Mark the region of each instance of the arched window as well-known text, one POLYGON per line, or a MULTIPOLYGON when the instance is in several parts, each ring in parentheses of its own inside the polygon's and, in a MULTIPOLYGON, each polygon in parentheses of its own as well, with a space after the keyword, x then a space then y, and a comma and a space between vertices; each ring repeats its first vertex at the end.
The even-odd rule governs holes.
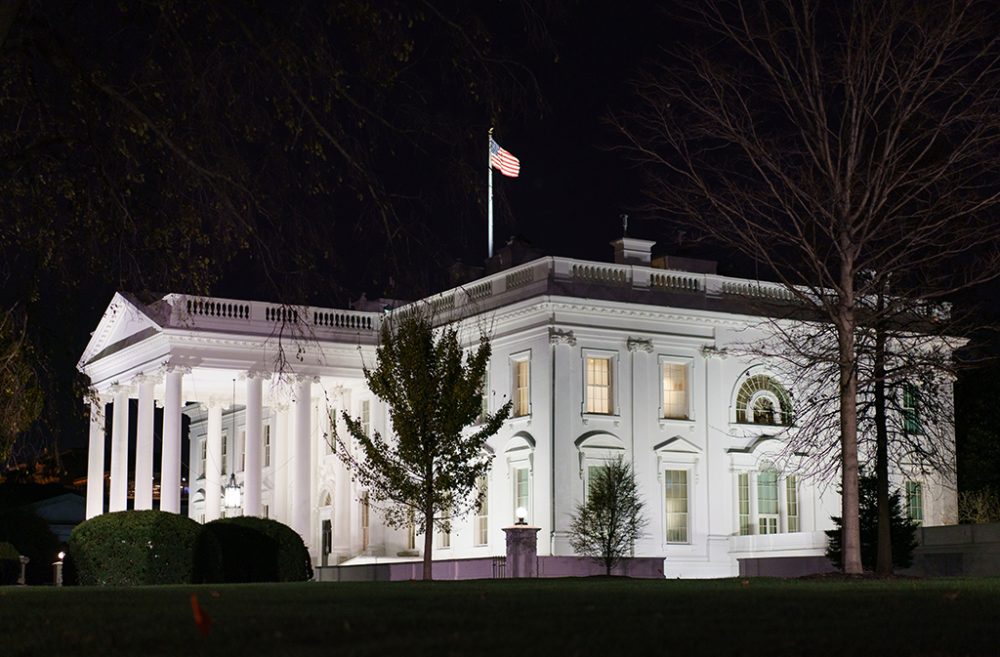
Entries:
POLYGON ((736 405, 736 419, 737 423, 787 426, 792 423, 792 409, 791 398, 785 389, 773 378, 764 374, 757 374, 748 377, 741 386, 737 394, 736 405))

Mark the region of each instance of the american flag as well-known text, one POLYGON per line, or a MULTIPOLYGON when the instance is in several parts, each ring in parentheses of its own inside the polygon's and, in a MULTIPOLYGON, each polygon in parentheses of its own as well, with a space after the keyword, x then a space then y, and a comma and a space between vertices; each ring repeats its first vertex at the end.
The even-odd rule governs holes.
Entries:
POLYGON ((504 175, 510 177, 518 177, 520 166, 519 160, 509 152, 499 146, 491 136, 490 141, 490 162, 491 166, 497 169, 504 175))

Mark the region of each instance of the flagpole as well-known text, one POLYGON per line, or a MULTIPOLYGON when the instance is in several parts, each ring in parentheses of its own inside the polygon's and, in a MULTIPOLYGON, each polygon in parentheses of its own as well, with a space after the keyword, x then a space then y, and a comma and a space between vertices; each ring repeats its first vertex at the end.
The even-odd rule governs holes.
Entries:
MULTIPOLYGON (((491 258, 493 253, 493 203, 492 180, 492 164, 490 160, 490 149, 491 143, 488 143, 488 156, 487 160, 488 176, 488 258, 491 258)), ((489 130, 489 138, 492 142, 493 126, 489 130)))

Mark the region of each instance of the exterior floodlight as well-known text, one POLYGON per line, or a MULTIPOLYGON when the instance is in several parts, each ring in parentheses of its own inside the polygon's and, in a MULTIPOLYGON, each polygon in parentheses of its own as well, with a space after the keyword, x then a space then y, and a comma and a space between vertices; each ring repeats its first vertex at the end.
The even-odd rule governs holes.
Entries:
POLYGON ((516 508, 516 514, 517 520, 516 525, 526 525, 527 510, 524 506, 516 508))
POLYGON ((58 559, 59 561, 63 561, 65 558, 65 553, 64 551, 60 551, 58 554, 58 559))
POLYGON ((242 503, 242 493, 241 488, 237 483, 235 479, 235 475, 231 473, 230 479, 224 490, 224 504, 227 509, 237 509, 241 507, 242 503))

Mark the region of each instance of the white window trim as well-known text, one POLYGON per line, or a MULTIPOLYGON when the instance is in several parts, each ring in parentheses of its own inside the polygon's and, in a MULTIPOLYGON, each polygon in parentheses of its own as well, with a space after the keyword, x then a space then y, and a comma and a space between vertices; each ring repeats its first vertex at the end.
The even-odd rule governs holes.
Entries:
POLYGON ((657 384, 659 391, 658 421, 662 427, 669 423, 693 423, 695 419, 693 388, 694 388, 694 358, 692 357, 669 354, 659 354, 657 361, 657 384), (687 386, 687 406, 688 418, 670 418, 664 417, 664 411, 665 405, 663 385, 663 369, 665 364, 680 365, 686 366, 687 386))
POLYGON ((657 454, 657 474, 659 497, 658 505, 661 522, 659 541, 665 549, 693 545, 693 533, 697 516, 694 502, 696 488, 699 482, 698 469, 700 454, 684 451, 675 451, 659 450, 657 454), (687 522, 687 542, 682 542, 667 541, 666 511, 666 474, 667 470, 682 470, 687 472, 688 499, 687 522))
POLYGON ((510 387, 511 398, 514 402, 511 415, 509 419, 514 421, 529 419, 532 414, 532 377, 533 373, 532 360, 532 349, 522 351, 510 354, 508 358, 508 368, 510 383, 510 387), (527 412, 520 415, 513 415, 517 407, 517 364, 521 362, 528 362, 528 381, 527 412))
POLYGON ((663 525, 662 540, 665 545, 692 545, 692 494, 695 477, 694 464, 687 465, 681 464, 667 463, 663 469, 659 472, 660 486, 663 510, 663 525), (686 528, 686 541, 671 541, 667 539, 668 528, 667 523, 666 492, 667 478, 665 474, 669 471, 686 472, 686 499, 687 507, 685 512, 687 517, 686 528))
POLYGON ((778 534, 801 533, 805 531, 803 527, 803 509, 802 482, 800 474, 794 471, 784 471, 773 464, 762 462, 752 466, 742 466, 732 469, 733 502, 734 536, 740 536, 739 505, 739 490, 738 477, 742 474, 748 474, 749 498, 749 525, 751 530, 748 536, 756 536, 761 535, 759 529, 760 516, 759 507, 758 474, 766 470, 774 470, 777 474, 778 516, 778 534), (796 476, 796 487, 798 511, 798 528, 796 532, 790 532, 788 528, 788 514, 787 481, 788 476, 796 476))
POLYGON ((524 468, 528 470, 528 501, 526 521, 531 526, 533 514, 534 496, 533 448, 521 448, 507 452, 507 474, 511 524, 516 521, 516 485, 515 470, 524 468))
POLYGON ((593 418, 620 418, 619 392, 621 380, 619 362, 619 352, 612 350, 584 348, 581 351, 581 375, 580 379, 581 391, 581 416, 588 419, 593 418), (610 360, 609 368, 611 396, 609 413, 587 412, 587 358, 598 358, 610 360))

